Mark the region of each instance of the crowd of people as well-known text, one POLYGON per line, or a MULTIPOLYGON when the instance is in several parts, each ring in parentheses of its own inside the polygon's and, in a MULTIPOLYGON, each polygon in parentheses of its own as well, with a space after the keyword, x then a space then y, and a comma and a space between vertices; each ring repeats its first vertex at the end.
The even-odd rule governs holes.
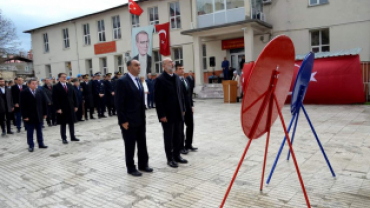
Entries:
POLYGON ((12 81, 5 82, 4 78, 0 78, 0 87, 1 91, 0 102, 0 121, 3 137, 7 134, 13 134, 12 125, 16 126, 18 134, 22 129, 22 123, 27 135, 28 151, 33 152, 35 147, 33 136, 36 129, 38 147, 42 149, 47 148, 44 142, 42 129, 45 128, 45 122, 49 127, 60 125, 60 136, 63 144, 68 144, 66 130, 68 124, 71 141, 80 141, 75 135, 74 123, 95 119, 94 115, 96 111, 99 119, 107 118, 106 113, 110 116, 117 116, 119 126, 121 130, 125 146, 125 152, 127 172, 134 176, 142 176, 140 170, 144 172, 153 172, 149 165, 149 156, 146 145, 146 124, 145 109, 156 108, 158 119, 162 126, 164 138, 164 147, 168 166, 175 168, 178 167, 178 163, 185 163, 189 162, 180 155, 198 151, 192 144, 194 128, 193 109, 193 97, 194 79, 192 72, 185 78, 184 67, 180 64, 175 65, 171 59, 167 58, 162 62, 163 72, 155 78, 149 73, 146 79, 140 76, 140 62, 136 60, 127 61, 128 72, 122 76, 120 71, 115 72, 113 79, 111 73, 105 74, 101 80, 101 73, 95 73, 89 80, 89 75, 79 75, 75 78, 71 78, 64 73, 59 73, 57 78, 47 78, 41 79, 42 84, 36 79, 28 79, 25 84, 21 77, 17 77, 12 81), (135 145, 138 149, 138 170, 134 162, 135 145))

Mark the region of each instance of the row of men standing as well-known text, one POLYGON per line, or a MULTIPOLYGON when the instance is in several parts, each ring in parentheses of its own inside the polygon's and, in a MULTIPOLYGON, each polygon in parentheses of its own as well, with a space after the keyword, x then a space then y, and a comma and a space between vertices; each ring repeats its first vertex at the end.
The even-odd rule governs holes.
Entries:
MULTIPOLYGON (((188 78, 193 81, 190 84, 184 77, 184 68, 181 64, 176 65, 176 69, 174 71, 174 65, 172 60, 167 58, 162 62, 163 72, 156 79, 154 87, 154 97, 158 118, 162 126, 164 133, 164 147, 168 166, 177 168, 179 163, 188 163, 179 153, 186 154, 190 151, 198 151, 192 145, 194 126, 192 91, 194 84, 193 76, 188 78), (184 142, 185 138, 184 133, 184 121, 187 127, 186 142, 184 142)), ((134 176, 140 176, 143 174, 139 170, 143 172, 153 172, 153 170, 149 165, 149 155, 147 150, 146 139, 145 95, 143 88, 138 76, 140 73, 140 62, 136 60, 127 61, 128 74, 119 79, 115 91, 115 100, 117 108, 118 119, 125 145, 125 152, 127 172, 134 176), (135 147, 136 143, 138 151, 138 169, 136 168, 134 160, 135 147)))

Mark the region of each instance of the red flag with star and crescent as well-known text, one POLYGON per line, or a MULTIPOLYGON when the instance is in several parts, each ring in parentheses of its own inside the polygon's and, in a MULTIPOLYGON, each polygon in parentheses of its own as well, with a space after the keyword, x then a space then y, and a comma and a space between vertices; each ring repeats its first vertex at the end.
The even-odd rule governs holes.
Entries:
POLYGON ((163 24, 157 25, 155 25, 156 29, 157 32, 159 36, 160 50, 159 52, 164 56, 168 56, 171 55, 170 48, 170 35, 169 31, 170 23, 168 22, 163 24))
POLYGON ((135 2, 133 0, 129 0, 129 12, 132 14, 139 16, 143 13, 143 11, 139 5, 135 2))

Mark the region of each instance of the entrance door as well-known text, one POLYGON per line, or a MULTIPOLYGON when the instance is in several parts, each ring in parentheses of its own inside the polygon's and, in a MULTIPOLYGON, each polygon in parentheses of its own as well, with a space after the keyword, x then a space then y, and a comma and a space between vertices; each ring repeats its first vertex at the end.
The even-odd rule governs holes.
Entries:
POLYGON ((239 75, 241 74, 241 72, 242 69, 240 69, 240 62, 241 62, 244 55, 244 51, 243 53, 239 53, 231 54, 231 67, 235 69, 235 71, 236 69, 239 75))

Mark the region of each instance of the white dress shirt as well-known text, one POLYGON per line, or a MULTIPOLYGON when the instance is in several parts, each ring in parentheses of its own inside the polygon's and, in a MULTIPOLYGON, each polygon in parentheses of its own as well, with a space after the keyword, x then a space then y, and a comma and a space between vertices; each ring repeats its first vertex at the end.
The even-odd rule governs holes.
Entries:
POLYGON ((138 77, 133 76, 129 71, 128 74, 133 81, 137 88, 140 89, 138 85, 137 78, 138 77))
POLYGON ((2 94, 5 94, 5 87, 0 87, 1 89, 2 94))

